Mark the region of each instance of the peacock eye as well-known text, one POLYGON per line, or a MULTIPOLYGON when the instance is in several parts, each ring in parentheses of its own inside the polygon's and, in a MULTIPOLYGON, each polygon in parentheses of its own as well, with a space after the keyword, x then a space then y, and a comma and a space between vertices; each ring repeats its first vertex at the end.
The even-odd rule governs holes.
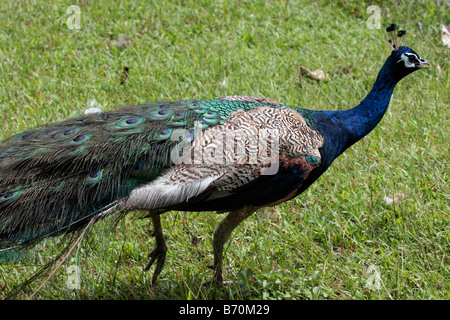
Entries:
POLYGON ((414 56, 410 55, 408 56, 408 60, 410 63, 414 63, 416 59, 415 58, 414 56))

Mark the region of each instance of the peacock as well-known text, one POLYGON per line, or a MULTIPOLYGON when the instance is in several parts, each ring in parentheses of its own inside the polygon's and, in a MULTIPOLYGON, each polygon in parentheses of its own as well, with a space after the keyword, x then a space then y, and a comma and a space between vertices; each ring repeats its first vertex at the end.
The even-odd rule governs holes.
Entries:
POLYGON ((72 234, 108 216, 115 215, 122 217, 129 212, 139 212, 152 221, 155 246, 144 269, 148 270, 155 265, 151 283, 155 284, 165 262, 167 249, 161 223, 161 215, 169 210, 188 211, 214 211, 227 214, 216 227, 213 236, 213 254, 214 258, 212 283, 223 284, 222 267, 224 245, 236 227, 260 208, 274 206, 294 198, 304 191, 326 171, 337 157, 377 126, 386 111, 396 84, 404 77, 420 68, 428 68, 430 64, 410 48, 398 44, 405 32, 392 23, 386 30, 391 36, 392 51, 382 67, 370 92, 355 108, 336 111, 316 111, 292 107, 269 98, 248 95, 223 97, 209 100, 187 100, 172 102, 158 102, 126 107, 113 111, 88 114, 65 121, 50 124, 14 135, 0 144, 0 253, 3 257, 31 246, 48 237, 72 234))

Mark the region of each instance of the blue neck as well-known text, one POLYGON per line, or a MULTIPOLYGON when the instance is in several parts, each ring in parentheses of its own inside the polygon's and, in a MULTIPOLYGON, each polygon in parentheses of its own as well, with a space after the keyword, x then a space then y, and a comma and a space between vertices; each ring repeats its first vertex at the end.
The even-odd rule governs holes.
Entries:
POLYGON ((316 122, 319 130, 325 134, 328 146, 326 154, 330 155, 330 163, 340 154, 375 128, 382 118, 386 111, 395 86, 402 77, 395 76, 393 69, 393 59, 389 57, 380 71, 376 81, 371 91, 361 103, 352 109, 341 111, 323 111, 316 114, 316 122))

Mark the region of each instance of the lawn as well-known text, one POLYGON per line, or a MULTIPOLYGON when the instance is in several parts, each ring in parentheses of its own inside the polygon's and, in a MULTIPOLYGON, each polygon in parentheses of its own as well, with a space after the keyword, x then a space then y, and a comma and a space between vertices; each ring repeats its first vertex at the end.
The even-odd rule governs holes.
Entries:
MULTIPOLYGON (((0 3, 0 115, 3 122, 0 138, 4 139, 29 128, 81 115, 92 105, 111 111, 119 106, 166 100, 203 99, 242 94, 265 96, 293 106, 316 110, 351 108, 359 103, 370 90, 379 70, 390 53, 385 27, 393 21, 408 31, 403 43, 431 62, 432 68, 413 73, 396 86, 387 114, 377 128, 337 159, 326 173, 299 197, 275 207, 259 211, 236 229, 225 249, 224 272, 225 288, 218 290, 202 285, 212 277, 212 232, 223 216, 210 212, 168 212, 161 217, 168 247, 166 265, 155 287, 149 287, 152 273, 142 271, 154 243, 151 222, 128 216, 112 228, 108 220, 93 227, 82 243, 48 282, 42 277, 18 294, 19 299, 415 299, 450 299, 449 170, 450 48, 442 45, 440 24, 450 25, 450 6, 444 1, 378 1, 378 11, 367 11, 372 2, 347 0, 333 1, 208 1, 95 1, 91 0, 69 1, 20 0, 0 3), (328 77, 318 82, 302 75, 300 64, 310 70, 322 69, 328 77), (370 28, 378 13, 381 29, 370 28)), ((0 266, 0 298, 33 274, 60 249, 60 239, 50 239, 32 249, 29 260, 0 266)))

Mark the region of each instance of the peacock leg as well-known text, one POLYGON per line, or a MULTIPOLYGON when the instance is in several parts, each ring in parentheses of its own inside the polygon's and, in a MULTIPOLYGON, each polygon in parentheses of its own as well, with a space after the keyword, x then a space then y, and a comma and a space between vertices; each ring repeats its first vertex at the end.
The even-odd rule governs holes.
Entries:
POLYGON ((162 228, 159 214, 152 216, 152 221, 154 229, 152 234, 155 238, 155 247, 148 256, 150 260, 144 269, 144 271, 148 271, 156 260, 156 266, 153 275, 151 283, 152 287, 156 282, 158 277, 161 272, 164 265, 166 256, 167 248, 162 230, 162 228))
POLYGON ((213 241, 214 263, 213 270, 214 268, 214 273, 213 278, 209 283, 214 283, 218 285, 223 285, 222 267, 223 269, 223 249, 224 245, 229 238, 232 232, 239 224, 256 211, 256 208, 252 207, 245 207, 245 208, 233 211, 232 211, 219 223, 214 232, 213 241))

